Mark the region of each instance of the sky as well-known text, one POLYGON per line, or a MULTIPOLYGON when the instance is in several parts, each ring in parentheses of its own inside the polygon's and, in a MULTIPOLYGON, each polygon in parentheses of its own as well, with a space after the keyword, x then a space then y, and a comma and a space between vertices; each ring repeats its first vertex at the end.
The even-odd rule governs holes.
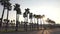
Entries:
MULTIPOLYGON (((25 8, 29 8, 30 9, 30 13, 31 12, 34 14, 38 14, 43 15, 43 14, 48 18, 52 19, 53 20, 58 24, 60 24, 60 0, 13 0, 9 1, 12 3, 12 6, 16 3, 20 4, 21 7, 20 7, 23 14, 25 10, 25 8)), ((16 14, 16 11, 13 10, 13 7, 9 14, 9 19, 15 19, 16 17, 15 18, 16 14)), ((0 15, 1 15, 3 8, 2 4, 1 6, 0 4, 0 15)), ((20 20, 23 20, 23 16, 21 14, 20 20)), ((6 10, 5 13, 4 18, 6 18, 6 10)))

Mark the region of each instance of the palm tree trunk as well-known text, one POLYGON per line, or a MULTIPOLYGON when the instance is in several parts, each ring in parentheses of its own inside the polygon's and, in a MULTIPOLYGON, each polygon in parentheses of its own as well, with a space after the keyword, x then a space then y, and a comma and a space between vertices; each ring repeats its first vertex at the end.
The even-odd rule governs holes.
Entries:
POLYGON ((6 32, 8 28, 8 22, 9 10, 7 10, 7 21, 5 29, 6 27, 6 32))
POLYGON ((27 16, 27 23, 28 21, 28 14, 27 16))
POLYGON ((18 23, 17 16, 17 12, 16 15, 16 26, 15 31, 18 31, 18 23))
POLYGON ((4 14, 5 8, 4 6, 1 18, 0 27, 1 29, 2 25, 2 21, 4 14))
POLYGON ((25 31, 27 31, 28 27, 27 28, 28 19, 28 15, 27 13, 27 18, 25 24, 25 31))
POLYGON ((42 22, 40 18, 40 24, 42 30, 42 22))
POLYGON ((41 26, 45 29, 44 25, 45 23, 43 19, 42 18, 43 24, 43 26, 41 26))
POLYGON ((33 32, 33 21, 31 17, 31 21, 32 25, 31 26, 33 32))
POLYGON ((32 25, 32 18, 30 18, 30 24, 31 22, 30 26, 30 30, 32 30, 33 26, 32 25))
POLYGON ((39 30, 38 18, 37 19, 37 30, 39 30))
POLYGON ((34 19, 34 24, 35 22, 35 17, 34 19))

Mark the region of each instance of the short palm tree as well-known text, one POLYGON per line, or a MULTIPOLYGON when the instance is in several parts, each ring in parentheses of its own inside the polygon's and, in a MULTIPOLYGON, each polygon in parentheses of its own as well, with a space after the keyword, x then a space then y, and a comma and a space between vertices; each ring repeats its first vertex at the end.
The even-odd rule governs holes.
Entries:
POLYGON ((50 28, 54 28, 51 26, 55 25, 55 21, 51 20, 52 19, 47 18, 46 23, 47 21, 50 25, 50 28))
POLYGON ((47 18, 46 23, 47 21, 50 25, 51 22, 51 24, 55 24, 55 21, 51 20, 52 19, 47 18))

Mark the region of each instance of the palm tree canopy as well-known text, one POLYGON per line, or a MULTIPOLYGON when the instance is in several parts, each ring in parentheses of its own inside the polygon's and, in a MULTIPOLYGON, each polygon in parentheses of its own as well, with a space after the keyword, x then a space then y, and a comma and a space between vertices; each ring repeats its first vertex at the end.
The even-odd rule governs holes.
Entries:
POLYGON ((0 0, 1 5, 4 5, 2 6, 7 7, 8 3, 10 0, 0 0))
POLYGON ((46 22, 50 23, 54 23, 56 22, 52 20, 48 18, 47 18, 46 22))
POLYGON ((5 6, 3 7, 9 10, 11 10, 12 7, 10 2, 9 1, 11 0, 0 0, 1 5, 5 6))
POLYGON ((40 18, 40 15, 36 15, 35 18, 40 18))
POLYGON ((42 15, 42 18, 46 16, 44 15, 42 15))
POLYGON ((14 6, 14 10, 18 11, 17 12, 17 14, 21 14, 21 9, 19 7, 21 6, 19 4, 15 4, 14 6))
POLYGON ((12 7, 10 2, 8 2, 7 5, 7 9, 10 10, 11 10, 12 7))
POLYGON ((31 12, 29 10, 31 9, 27 8, 26 10, 25 8, 25 11, 27 14, 31 12))
POLYGON ((25 11, 23 14, 24 19, 26 16, 27 18, 27 15, 25 11))
POLYGON ((37 15, 34 14, 33 16, 35 17, 37 15))

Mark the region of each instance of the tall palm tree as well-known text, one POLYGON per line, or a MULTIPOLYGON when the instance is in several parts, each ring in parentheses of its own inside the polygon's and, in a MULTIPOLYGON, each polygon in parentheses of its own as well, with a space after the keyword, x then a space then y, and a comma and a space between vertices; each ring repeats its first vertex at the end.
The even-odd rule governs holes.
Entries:
POLYGON ((24 20, 24 22, 28 21, 26 19, 27 15, 25 11, 23 14, 24 20))
POLYGON ((26 11, 28 10, 26 8, 24 14, 23 12, 24 22, 24 30, 27 31, 27 26, 28 20, 27 22, 28 18, 28 15, 26 11), (26 18, 27 16, 27 20, 26 18))
POLYGON ((7 2, 11 1, 9 0, 0 0, 1 5, 3 6, 3 10, 1 18, 0 27, 2 26, 2 21, 4 14, 4 12, 7 6, 7 2))
POLYGON ((41 26, 43 29, 44 27, 42 23, 44 23, 43 17, 44 19, 45 15, 41 15, 41 18, 43 22, 41 22, 41 26))
POLYGON ((45 16, 46 15, 42 15, 42 18, 44 24, 44 19, 43 19, 45 16))
POLYGON ((6 26, 6 31, 8 28, 8 20, 9 12, 12 8, 11 3, 9 2, 7 2, 7 19, 6 17, 7 21, 6 26))
POLYGON ((36 15, 35 14, 33 15, 34 19, 34 24, 35 22, 35 17, 36 15))
POLYGON ((39 30, 39 24, 38 21, 40 20, 37 20, 41 17, 38 15, 36 15, 37 21, 37 30, 39 30))
POLYGON ((27 25, 26 19, 27 15, 25 11, 23 14, 24 20, 24 30, 27 31, 26 25, 27 25))
POLYGON ((18 21, 19 17, 17 20, 17 14, 21 14, 20 4, 19 6, 19 4, 15 4, 14 6, 14 10, 16 10, 16 31, 18 31, 18 22, 19 20, 18 21))
POLYGON ((23 13, 24 21, 24 30, 27 31, 27 27, 28 19, 28 15, 30 12, 29 13, 29 8, 25 9, 25 12, 23 13), (27 20, 26 18, 27 16, 27 20))
POLYGON ((33 17, 32 13, 30 13, 29 18, 31 19, 30 22, 31 23, 32 23, 32 19, 33 17))
POLYGON ((33 19, 32 21, 33 16, 31 12, 29 15, 30 21, 30 26, 31 24, 30 29, 32 28, 33 31, 33 19))
POLYGON ((25 8, 25 12, 27 16, 27 23, 28 21, 28 14, 30 13, 29 9, 30 10, 28 7, 26 10, 25 8))

